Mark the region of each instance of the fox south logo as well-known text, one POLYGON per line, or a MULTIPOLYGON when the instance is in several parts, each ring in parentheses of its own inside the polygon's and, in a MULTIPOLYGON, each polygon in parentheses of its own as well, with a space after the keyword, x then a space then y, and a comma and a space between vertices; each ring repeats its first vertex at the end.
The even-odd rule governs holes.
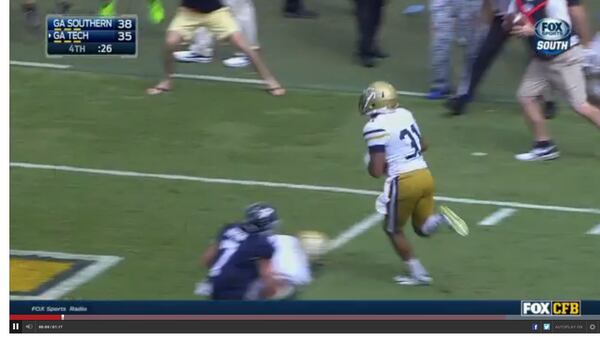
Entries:
POLYGON ((541 53, 547 56, 556 56, 569 49, 572 30, 568 22, 558 19, 550 18, 546 18, 537 22, 535 26, 536 50, 541 53))
POLYGON ((521 315, 524 316, 581 316, 581 301, 521 301, 521 315))

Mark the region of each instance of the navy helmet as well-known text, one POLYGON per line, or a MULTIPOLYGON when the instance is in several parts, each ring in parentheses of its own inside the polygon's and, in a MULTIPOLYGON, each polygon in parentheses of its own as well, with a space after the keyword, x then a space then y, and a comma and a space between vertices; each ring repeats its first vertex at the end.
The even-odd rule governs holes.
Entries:
POLYGON ((245 211, 245 220, 244 229, 249 232, 260 232, 270 230, 279 223, 278 215, 275 208, 266 203, 258 202, 259 203, 254 203, 248 206, 245 211))

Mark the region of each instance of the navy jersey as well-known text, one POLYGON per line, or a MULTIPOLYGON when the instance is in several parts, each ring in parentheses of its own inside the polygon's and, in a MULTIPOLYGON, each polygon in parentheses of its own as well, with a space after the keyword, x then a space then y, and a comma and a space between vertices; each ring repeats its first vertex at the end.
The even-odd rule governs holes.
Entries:
POLYGON ((218 251, 217 256, 209 271, 208 275, 213 285, 213 299, 243 299, 249 287, 259 278, 259 274, 257 261, 260 259, 269 259, 273 256, 274 248, 270 241, 266 233, 249 233, 245 231, 238 225, 227 225, 223 228, 218 237, 218 251))

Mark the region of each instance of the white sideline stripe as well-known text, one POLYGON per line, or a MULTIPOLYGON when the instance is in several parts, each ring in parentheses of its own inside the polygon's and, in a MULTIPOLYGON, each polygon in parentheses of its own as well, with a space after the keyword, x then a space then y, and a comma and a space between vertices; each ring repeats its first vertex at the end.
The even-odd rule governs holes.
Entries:
POLYGON ((479 225, 484 226, 493 226, 497 224, 501 221, 509 217, 514 214, 517 210, 512 208, 501 208, 496 211, 484 219, 479 223, 479 225))
POLYGON ((344 245, 356 237, 357 237, 384 219, 384 216, 378 213, 374 213, 357 223, 353 225, 349 228, 340 234, 334 239, 330 242, 326 251, 329 252, 334 250, 344 245))
POLYGON ((427 96, 427 93, 420 92, 404 91, 399 90, 398 89, 397 94, 407 96, 425 97, 427 96))
POLYGON ((172 75, 174 78, 189 79, 203 80, 223 82, 237 83, 250 84, 265 84, 264 80, 253 79, 241 78, 229 77, 217 76, 201 75, 191 74, 177 73, 172 75))
POLYGON ((48 63, 31 62, 21 61, 14 61, 10 60, 10 65, 20 66, 31 67, 41 68, 62 69, 68 69, 72 67, 71 65, 56 64, 48 63))
MULTIPOLYGON (((181 175, 144 173, 132 171, 112 170, 87 168, 71 166, 28 163, 24 162, 10 162, 10 167, 47 170, 52 170, 70 172, 78 172, 103 175, 154 178, 158 179, 175 180, 195 181, 207 183, 215 183, 239 185, 272 187, 316 191, 323 191, 341 193, 378 196, 381 192, 372 190, 345 188, 341 187, 300 184, 284 183, 249 180, 242 180, 181 175)), ((600 209, 590 208, 582 208, 535 204, 515 202, 473 199, 436 196, 435 200, 456 203, 479 205, 491 205, 505 207, 540 210, 546 210, 566 212, 594 214, 600 215, 600 209)))
POLYGON ((35 296, 9 296, 13 300, 53 300, 61 297, 87 282, 111 267, 117 264, 123 258, 115 256, 95 255, 73 254, 58 252, 39 251, 19 250, 10 250, 10 255, 25 256, 29 255, 61 259, 84 260, 88 260, 94 262, 51 288, 39 295, 35 296))
POLYGON ((586 234, 595 235, 600 235, 600 224, 597 225, 588 231, 586 234))
MULTIPOLYGON (((176 73, 172 75, 175 78, 186 79, 201 80, 222 82, 261 85, 265 84, 264 80, 243 78, 203 75, 196 74, 176 73)), ((17 61, 10 60, 10 65, 23 66, 41 68, 66 69, 72 68, 72 65, 67 65, 35 62, 17 61)), ((427 93, 407 91, 399 91, 396 92, 400 95, 408 96, 425 97, 427 93)))

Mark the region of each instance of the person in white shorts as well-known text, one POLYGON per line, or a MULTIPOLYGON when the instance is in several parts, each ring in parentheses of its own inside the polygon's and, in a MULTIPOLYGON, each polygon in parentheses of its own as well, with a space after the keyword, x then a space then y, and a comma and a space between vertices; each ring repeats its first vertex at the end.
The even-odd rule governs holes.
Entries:
MULTIPOLYGON (((296 237, 287 235, 276 234, 269 237, 269 241, 273 244, 275 251, 272 260, 274 274, 277 281, 277 292, 273 299, 283 299, 293 297, 301 286, 305 286, 311 283, 312 279, 309 260, 300 243, 296 237)), ((259 299, 263 287, 262 282, 258 281, 250 287, 245 299, 251 300, 255 300, 259 299)), ((208 296, 212 293, 212 286, 206 279, 197 284, 194 294, 208 296)))
MULTIPOLYGON (((229 7, 231 12, 239 26, 242 34, 251 47, 256 50, 260 48, 257 35, 257 26, 255 8, 252 0, 223 0, 223 4, 229 7)), ((177 61, 184 62, 209 63, 213 61, 215 39, 212 33, 203 26, 196 31, 193 42, 190 46, 189 50, 174 52, 174 56, 177 61)), ((223 64, 228 67, 238 68, 248 66, 251 62, 248 56, 240 52, 236 52, 231 56, 223 60, 223 64)))

